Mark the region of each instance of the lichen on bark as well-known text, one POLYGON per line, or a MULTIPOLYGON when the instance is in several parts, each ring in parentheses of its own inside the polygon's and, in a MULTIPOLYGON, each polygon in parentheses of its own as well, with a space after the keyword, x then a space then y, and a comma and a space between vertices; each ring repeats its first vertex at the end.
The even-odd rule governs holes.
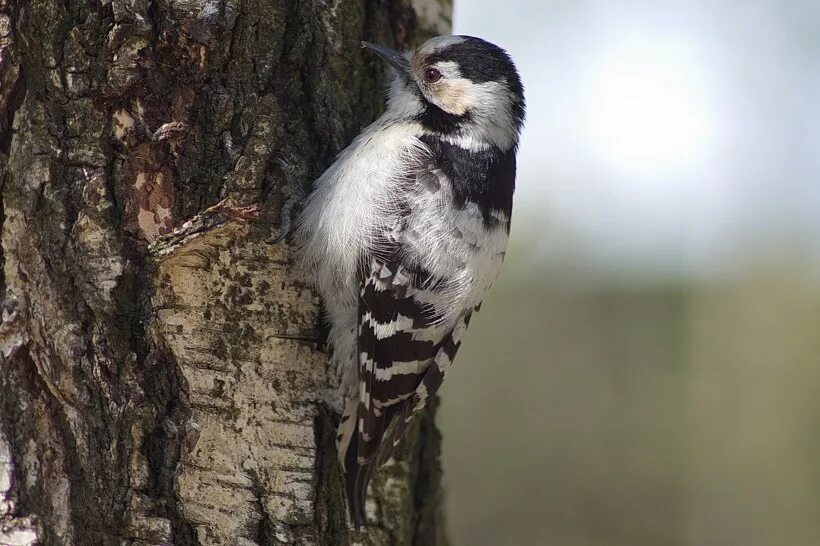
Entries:
POLYGON ((373 525, 360 534, 348 529, 333 441, 336 415, 332 403, 338 381, 323 352, 317 298, 293 269, 291 247, 264 244, 295 184, 307 185, 381 108, 381 65, 361 54, 360 39, 407 47, 432 28, 430 10, 418 20, 411 2, 256 0, 66 0, 0 0, 0 183, 2 323, 0 327, 0 543, 87 544, 429 544, 442 541, 437 436, 430 417, 413 430, 414 437, 376 481, 370 509, 373 525))

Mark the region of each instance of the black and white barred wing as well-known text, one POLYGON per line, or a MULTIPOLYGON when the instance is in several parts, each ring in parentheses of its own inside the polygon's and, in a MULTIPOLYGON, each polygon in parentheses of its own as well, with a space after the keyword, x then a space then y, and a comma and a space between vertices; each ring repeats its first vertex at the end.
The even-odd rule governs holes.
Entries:
POLYGON ((390 263, 374 259, 364 280, 359 302, 358 350, 359 354, 359 402, 355 432, 345 458, 348 494, 355 525, 362 525, 364 518, 364 504, 368 484, 375 470, 389 459, 414 416, 425 407, 427 400, 436 392, 455 356, 469 320, 469 312, 459 318, 454 326, 443 327, 427 304, 422 303, 430 294, 429 279, 397 262, 390 263))

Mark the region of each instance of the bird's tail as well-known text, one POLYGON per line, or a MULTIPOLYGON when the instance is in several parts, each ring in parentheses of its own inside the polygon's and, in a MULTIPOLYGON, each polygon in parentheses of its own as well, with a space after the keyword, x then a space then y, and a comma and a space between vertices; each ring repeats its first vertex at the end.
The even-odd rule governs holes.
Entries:
POLYGON ((364 510, 367 487, 369 480, 368 473, 372 473, 368 465, 363 466, 358 463, 358 443, 356 431, 358 411, 358 396, 348 396, 338 429, 336 439, 337 454, 345 475, 345 487, 349 510, 352 521, 357 530, 365 524, 365 514, 364 510))
POLYGON ((370 460, 361 465, 357 459, 357 440, 355 434, 348 447, 345 457, 345 485, 349 511, 352 522, 357 530, 363 527, 366 521, 365 506, 368 486, 376 467, 376 460, 370 460))
MULTIPOLYGON (((344 446, 340 443, 340 448, 344 449, 343 465, 345 476, 345 484, 349 510, 352 522, 357 530, 365 525, 365 504, 369 484, 377 469, 387 462, 392 455, 408 423, 409 405, 405 403, 388 410, 387 420, 390 424, 387 429, 378 431, 376 439, 378 447, 375 452, 366 460, 360 460, 359 455, 358 437, 354 425, 352 434, 344 446)), ((343 426, 347 425, 347 421, 340 422, 340 432, 337 437, 344 440, 343 426)), ((355 413, 349 420, 357 421, 355 413)), ((354 407, 359 408, 357 403, 354 407)))

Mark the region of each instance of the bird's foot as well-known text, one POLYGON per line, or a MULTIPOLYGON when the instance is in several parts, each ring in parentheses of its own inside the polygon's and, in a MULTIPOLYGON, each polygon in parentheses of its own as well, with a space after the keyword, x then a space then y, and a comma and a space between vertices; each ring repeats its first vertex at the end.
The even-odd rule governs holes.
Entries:
POLYGON ((292 162, 279 157, 275 159, 284 174, 287 181, 292 189, 292 193, 286 200, 280 212, 280 229, 278 234, 267 239, 265 243, 273 245, 280 243, 290 234, 292 226, 292 216, 293 208, 304 200, 306 196, 303 181, 307 176, 297 168, 293 162, 292 162))

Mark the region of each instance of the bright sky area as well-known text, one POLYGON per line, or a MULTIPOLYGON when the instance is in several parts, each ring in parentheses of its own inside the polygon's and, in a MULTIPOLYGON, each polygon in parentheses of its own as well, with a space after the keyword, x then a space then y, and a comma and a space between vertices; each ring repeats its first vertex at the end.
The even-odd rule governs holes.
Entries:
POLYGON ((576 259, 606 270, 641 270, 664 276, 708 275, 741 267, 746 261, 782 251, 820 257, 820 40, 820 3, 812 0, 728 2, 699 0, 615 2, 604 0, 455 0, 454 33, 480 36, 507 49, 519 66, 526 88, 528 119, 521 144, 513 239, 537 246, 536 255, 555 261, 568 252, 576 259))

